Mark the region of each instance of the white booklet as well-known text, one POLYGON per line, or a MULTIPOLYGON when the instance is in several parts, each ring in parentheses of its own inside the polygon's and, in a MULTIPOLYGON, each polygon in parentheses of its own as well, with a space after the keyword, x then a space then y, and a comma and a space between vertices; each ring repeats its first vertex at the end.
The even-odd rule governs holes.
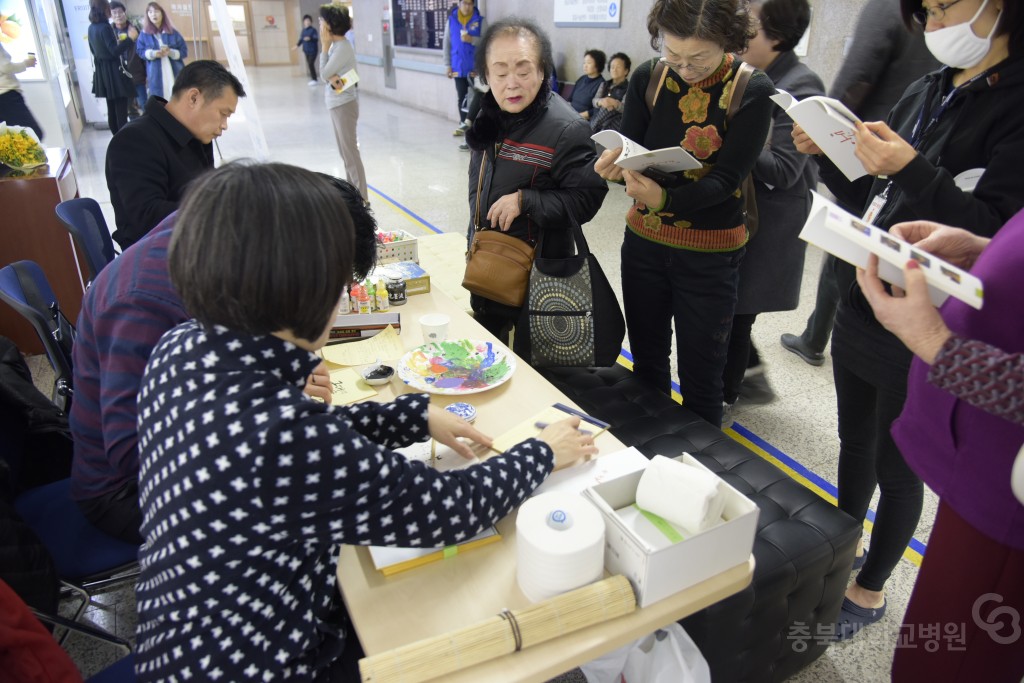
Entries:
POLYGON ((649 151, 639 144, 627 138, 617 131, 605 130, 590 136, 594 141, 607 149, 622 147, 622 151, 614 164, 624 169, 640 172, 649 168, 668 173, 689 170, 701 169, 702 164, 682 148, 678 146, 649 151))
POLYGON ((359 77, 355 69, 351 69, 343 74, 331 76, 328 80, 329 84, 333 87, 336 93, 341 93, 347 90, 359 82, 359 77))
POLYGON ((868 174, 863 165, 854 155, 856 123, 860 122, 859 118, 837 99, 821 96, 812 96, 799 101, 784 90, 780 90, 770 98, 778 105, 800 126, 822 151, 844 174, 851 181, 868 174))
POLYGON ((902 288, 905 284, 903 269, 908 260, 912 259, 918 262, 927 282, 932 303, 939 307, 950 295, 977 309, 981 309, 983 301, 983 283, 974 275, 935 256, 919 250, 909 243, 877 227, 864 222, 812 190, 813 201, 810 213, 800 234, 802 239, 857 267, 866 268, 869 253, 879 256, 879 278, 902 288))

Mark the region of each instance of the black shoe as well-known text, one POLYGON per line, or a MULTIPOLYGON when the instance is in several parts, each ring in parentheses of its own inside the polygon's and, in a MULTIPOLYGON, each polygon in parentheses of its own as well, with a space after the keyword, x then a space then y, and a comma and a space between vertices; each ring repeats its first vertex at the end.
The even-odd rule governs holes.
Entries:
POLYGON ((462 151, 469 151, 469 145, 464 143, 459 145, 459 149, 462 151))
POLYGON ((814 351, 808 346, 801 336, 786 333, 781 335, 781 343, 784 348, 797 355, 810 365, 817 366, 823 365, 825 361, 825 357, 823 353, 814 351))
POLYGON ((766 375, 764 373, 762 364, 750 369, 745 374, 739 389, 739 397, 745 404, 765 404, 769 403, 775 399, 776 395, 768 382, 766 375))

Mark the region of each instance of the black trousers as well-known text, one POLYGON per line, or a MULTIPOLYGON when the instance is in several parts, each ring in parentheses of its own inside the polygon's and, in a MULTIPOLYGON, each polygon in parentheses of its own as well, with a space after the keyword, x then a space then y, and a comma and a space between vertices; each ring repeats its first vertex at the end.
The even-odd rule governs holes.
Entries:
POLYGON ((722 375, 726 364, 729 340, 737 298, 739 265, 745 252, 743 248, 729 252, 699 252, 664 246, 638 236, 627 228, 622 248, 622 290, 629 341, 636 375, 661 391, 671 393, 670 358, 673 322, 675 329, 679 385, 685 406, 716 427, 721 425, 723 393, 722 375))
POLYGON ((107 115, 108 125, 112 134, 116 134, 127 122, 128 114, 128 98, 105 98, 107 103, 107 115))
POLYGON ((514 307, 499 303, 475 294, 471 294, 470 300, 475 320, 503 343, 511 347, 510 340, 510 335, 513 329, 516 328, 516 335, 520 334, 518 323, 521 313, 521 307, 514 307))
POLYGON ((723 391, 724 401, 731 404, 737 400, 742 382, 747 368, 759 364, 759 355, 753 345, 751 338, 752 327, 757 318, 757 314, 735 314, 729 341, 728 357, 723 374, 723 391))
POLYGON ((304 53, 306 60, 310 78, 310 80, 316 81, 317 79, 316 65, 317 59, 317 55, 314 51, 314 53, 304 53))
POLYGON ((454 79, 457 92, 457 110, 460 123, 467 117, 463 113, 462 107, 470 88, 470 83, 468 77, 455 77, 454 79))
POLYGON ((0 95, 0 121, 4 121, 9 125, 16 125, 31 128, 41 141, 43 137, 43 131, 27 106, 21 92, 17 90, 12 90, 0 95))
POLYGON ((805 329, 801 335, 804 342, 814 351, 823 353, 828 343, 832 330, 839 300, 839 294, 835 271, 835 257, 830 254, 826 254, 823 260, 816 293, 815 307, 808 319, 805 329))
POLYGON ((860 522, 864 520, 877 484, 880 494, 867 559, 856 580, 859 585, 868 590, 881 591, 914 534, 923 507, 923 483, 906 463, 890 434, 890 427, 902 411, 906 395, 906 376, 886 376, 885 382, 871 381, 834 359, 833 366, 838 407, 840 446, 838 473, 838 507, 860 522))
POLYGON ((78 506, 86 518, 101 531, 127 542, 139 544, 143 542, 140 530, 142 519, 139 504, 138 479, 133 477, 117 490, 92 499, 77 501, 78 506))

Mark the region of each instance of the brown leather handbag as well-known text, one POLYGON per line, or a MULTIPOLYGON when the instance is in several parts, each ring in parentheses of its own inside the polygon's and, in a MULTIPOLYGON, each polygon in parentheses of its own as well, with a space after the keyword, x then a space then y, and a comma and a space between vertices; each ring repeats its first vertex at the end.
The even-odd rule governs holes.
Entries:
POLYGON ((487 157, 485 153, 481 162, 478 182, 474 237, 468 253, 465 273, 462 286, 472 293, 508 306, 520 307, 524 302, 531 269, 534 261, 535 248, 523 240, 510 236, 498 229, 480 228, 481 191, 487 157))

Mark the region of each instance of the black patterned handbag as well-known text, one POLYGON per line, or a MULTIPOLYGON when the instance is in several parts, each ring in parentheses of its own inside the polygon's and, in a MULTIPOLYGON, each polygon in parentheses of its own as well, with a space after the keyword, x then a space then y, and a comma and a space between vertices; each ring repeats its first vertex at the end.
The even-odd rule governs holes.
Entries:
POLYGON ((574 222, 572 233, 576 248, 576 255, 564 258, 548 258, 543 256, 543 231, 529 279, 528 291, 515 338, 515 352, 534 367, 592 367, 613 365, 618 357, 625 334, 625 322, 614 292, 595 256, 590 252, 581 228, 574 222))

